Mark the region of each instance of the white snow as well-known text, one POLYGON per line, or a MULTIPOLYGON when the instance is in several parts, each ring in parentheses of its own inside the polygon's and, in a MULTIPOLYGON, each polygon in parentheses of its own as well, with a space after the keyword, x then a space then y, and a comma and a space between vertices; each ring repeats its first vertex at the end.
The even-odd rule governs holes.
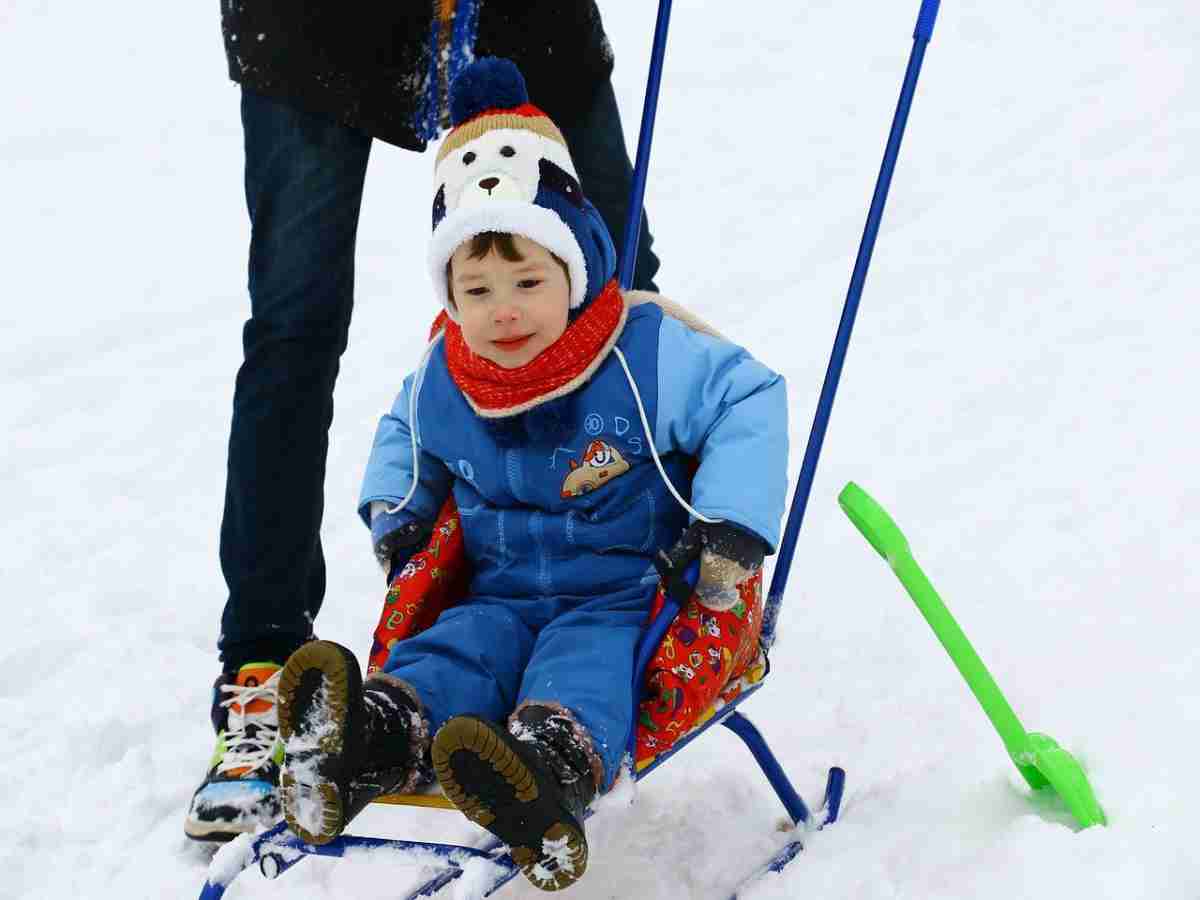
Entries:
POLYGON ((473 900, 489 888, 505 871, 489 860, 476 857, 462 862, 463 874, 444 890, 448 897, 458 900, 473 900))
POLYGON ((228 885, 241 873, 253 858, 253 844, 254 836, 250 834, 242 834, 221 846, 214 855, 207 872, 207 880, 214 885, 228 885))
MULTIPOLYGON (((1199 25, 1190 1, 944 2, 920 84, 795 564, 770 682, 746 706, 806 798, 815 806, 830 764, 849 772, 843 820, 814 836, 785 872, 762 879, 751 897, 853 900, 1046 897, 1190 900, 1200 894, 1193 805, 1200 792, 1200 706, 1197 367, 1200 193, 1199 25), (887 568, 837 509, 835 495, 852 478, 886 506, 1027 727, 1050 734, 1084 763, 1112 825, 1075 834, 1061 806, 1029 793, 953 667, 887 568)), ((216 560, 230 407, 247 299, 238 89, 227 82, 216 12, 205 4, 3 4, 0 53, 13 77, 0 79, 0 223, 3 255, 0 569, 4 574, 0 695, 0 898, 195 898, 210 858, 182 832, 184 810, 213 750, 208 711, 224 586, 216 560)), ((739 16, 724 2, 676 3, 647 201, 666 290, 788 376, 794 475, 799 464, 900 83, 919 3, 766 2, 739 16)), ((367 652, 383 590, 354 502, 377 419, 418 357, 435 307, 424 269, 432 161, 375 144, 359 233, 356 313, 331 435, 324 532, 330 584, 319 633, 367 652)), ((590 868, 571 898, 720 898, 786 841, 780 805, 733 736, 719 730, 642 783, 633 807, 611 806, 589 824, 590 868)), ((228 898, 396 898, 422 873, 376 853, 305 862, 272 883, 250 870, 231 885, 228 898)), ((654 12, 645 4, 601 2, 617 55, 616 87, 633 147, 654 12)), ((363 814, 355 831, 426 840, 469 839, 478 832, 454 813, 378 808, 363 814)), ((507 897, 542 896, 516 882, 507 897)))
POLYGON ((543 838, 541 852, 543 858, 554 863, 553 869, 540 861, 530 869, 530 876, 534 883, 552 887, 555 882, 555 873, 562 871, 570 873, 575 871, 576 857, 583 857, 582 846, 573 851, 569 845, 570 837, 564 836, 558 839, 543 838))

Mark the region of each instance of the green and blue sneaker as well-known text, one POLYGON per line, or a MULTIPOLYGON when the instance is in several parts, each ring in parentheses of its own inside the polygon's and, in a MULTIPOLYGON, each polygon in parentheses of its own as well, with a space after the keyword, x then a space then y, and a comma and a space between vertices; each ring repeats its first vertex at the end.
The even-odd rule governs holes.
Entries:
POLYGON ((279 736, 277 701, 281 666, 267 661, 244 664, 236 673, 224 673, 214 685, 213 722, 217 732, 217 744, 205 779, 193 795, 185 822, 185 832, 189 838, 202 841, 228 841, 245 832, 254 832, 259 825, 270 825, 281 818, 278 788, 283 749, 279 736))

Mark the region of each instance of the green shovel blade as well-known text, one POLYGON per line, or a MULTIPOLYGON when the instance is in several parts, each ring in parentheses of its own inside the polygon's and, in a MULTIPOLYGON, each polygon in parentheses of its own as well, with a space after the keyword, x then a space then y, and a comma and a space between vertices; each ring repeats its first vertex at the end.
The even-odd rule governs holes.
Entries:
POLYGON ((1080 764, 1050 737, 1035 733, 1027 733, 979 656, 913 557, 907 540, 890 516, 861 488, 852 482, 847 484, 839 496, 839 504, 853 524, 888 563, 938 638, 1000 736, 1010 757, 1027 783, 1035 790, 1054 789, 1082 828, 1108 823, 1080 764))
POLYGON ((1040 733, 1028 733, 1028 737, 1033 757, 1033 766, 1050 784, 1083 829, 1095 824, 1107 825, 1107 819, 1079 762, 1069 753, 1048 736, 1040 733))

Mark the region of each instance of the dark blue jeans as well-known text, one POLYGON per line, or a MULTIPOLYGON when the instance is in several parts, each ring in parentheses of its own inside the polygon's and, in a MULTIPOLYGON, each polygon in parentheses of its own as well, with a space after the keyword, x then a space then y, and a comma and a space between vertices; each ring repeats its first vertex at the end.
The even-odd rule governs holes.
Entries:
MULTIPOLYGON (((243 88, 241 109, 245 143, 245 189, 252 228, 249 258, 250 317, 243 330, 244 360, 236 378, 220 549, 221 566, 229 589, 218 645, 226 670, 254 660, 283 660, 310 636, 325 593, 326 573, 320 538, 328 433, 333 415, 333 392, 352 314, 356 234, 371 138, 328 117, 308 113, 243 88)), ((606 83, 579 122, 563 127, 584 191, 607 222, 620 252, 632 174, 612 87, 606 83)), ((644 218, 634 287, 651 289, 658 266, 644 218)), ((418 196, 407 214, 427 220, 430 197, 418 196)), ((397 278, 425 277, 423 273, 397 273, 397 278)))

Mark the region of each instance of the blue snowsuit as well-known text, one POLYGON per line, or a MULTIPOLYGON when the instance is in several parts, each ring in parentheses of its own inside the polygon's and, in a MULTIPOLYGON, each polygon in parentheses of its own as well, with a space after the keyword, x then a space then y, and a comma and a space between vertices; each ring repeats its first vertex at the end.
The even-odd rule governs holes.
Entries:
MULTIPOLYGON (((652 556, 677 540, 688 519, 656 469, 632 389, 614 352, 571 397, 574 416, 556 416, 553 402, 524 413, 525 439, 510 447, 469 405, 451 377, 440 342, 421 371, 409 376, 390 413, 380 420, 358 507, 368 526, 371 501, 401 502, 413 484, 412 432, 415 427, 420 455, 417 487, 403 514, 431 524, 452 489, 473 573, 468 601, 443 613, 430 629, 395 645, 384 669, 416 688, 434 730, 452 716, 471 713, 500 722, 525 701, 562 704, 585 726, 604 765, 606 787, 615 778, 634 720, 633 657, 658 583, 652 556), (416 390, 416 422, 409 422, 410 394, 416 390)), ((689 329, 652 302, 632 307, 618 345, 631 368, 663 467, 678 491, 703 515, 741 525, 776 547, 786 491, 787 430, 784 380, 736 346, 689 329)))

